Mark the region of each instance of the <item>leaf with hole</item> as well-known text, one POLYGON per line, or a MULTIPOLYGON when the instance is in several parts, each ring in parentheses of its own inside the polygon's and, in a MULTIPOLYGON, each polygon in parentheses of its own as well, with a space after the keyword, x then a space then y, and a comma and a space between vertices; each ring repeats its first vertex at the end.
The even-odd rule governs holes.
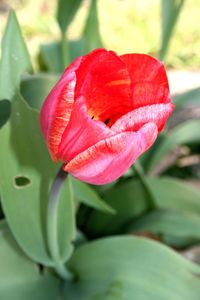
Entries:
POLYGON ((171 299, 176 300, 199 300, 200 288, 200 267, 196 266, 162 244, 145 239, 136 237, 111 237, 113 238, 102 239, 89 243, 80 247, 76 250, 69 263, 69 267, 76 275, 76 282, 67 282, 65 285, 65 295, 66 299, 75 300, 104 300, 130 300, 134 299, 141 300, 167 300, 171 299))
MULTIPOLYGON (((35 110, 30 108, 19 95, 13 100, 10 120, 0 131, 0 139, 2 143, 0 150, 0 189, 3 208, 9 225, 17 241, 29 257, 38 262, 45 265, 53 265, 53 261, 49 255, 46 237, 46 213, 48 196, 51 183, 57 172, 57 166, 51 161, 42 137, 39 125, 39 113, 35 110)), ((58 243, 63 260, 71 254, 72 250, 71 242, 74 238, 75 234, 74 206, 71 191, 70 179, 68 179, 63 186, 60 196, 60 205, 57 218, 58 234, 58 243)))
POLYGON ((27 299, 31 300, 35 299, 40 300, 46 300, 44 299, 53 300, 58 299, 60 291, 60 284, 58 279, 45 271, 41 273, 38 266, 27 258, 18 246, 15 241, 6 223, 1 221, 0 226, 0 266, 1 264, 0 273, 0 293, 1 299, 8 300, 18 300, 27 299))

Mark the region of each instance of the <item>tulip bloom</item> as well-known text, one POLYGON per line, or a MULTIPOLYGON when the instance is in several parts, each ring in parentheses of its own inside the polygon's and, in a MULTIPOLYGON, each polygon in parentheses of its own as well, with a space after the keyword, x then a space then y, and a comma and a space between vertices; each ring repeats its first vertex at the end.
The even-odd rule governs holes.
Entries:
POLYGON ((174 105, 170 102, 169 87, 167 77, 163 64, 150 56, 142 54, 127 54, 119 56, 114 52, 103 49, 97 49, 86 55, 78 58, 67 67, 61 77, 44 102, 41 112, 41 128, 51 156, 54 161, 62 160, 64 170, 80 180, 94 184, 106 184, 118 178, 134 163, 136 159, 152 145, 173 110, 174 105))

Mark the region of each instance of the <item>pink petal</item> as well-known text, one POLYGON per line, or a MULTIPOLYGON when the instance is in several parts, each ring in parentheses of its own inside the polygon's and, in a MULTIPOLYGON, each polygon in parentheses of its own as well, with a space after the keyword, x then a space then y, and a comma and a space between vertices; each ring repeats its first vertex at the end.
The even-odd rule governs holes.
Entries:
POLYGON ((131 86, 132 92, 132 107, 135 108, 148 105, 160 103, 166 103, 170 102, 169 87, 168 81, 165 69, 162 63, 154 58, 144 54, 125 54, 120 57, 125 64, 129 72, 132 84, 131 86))
POLYGON ((56 160, 56 152, 62 136, 62 134, 69 121, 73 105, 74 99, 74 92, 76 81, 76 74, 75 72, 81 63, 82 57, 78 57, 68 68, 66 68, 62 76, 47 97, 42 107, 40 115, 40 120, 41 128, 49 149, 51 155, 54 160, 56 160))
POLYGON ((140 128, 146 123, 152 122, 156 124, 158 128, 159 133, 160 132, 164 126, 168 118, 171 114, 174 108, 174 104, 168 103, 166 104, 158 104, 150 105, 138 108, 124 115, 119 119, 115 122, 111 128, 114 131, 118 132, 129 131, 136 131, 140 128))
POLYGON ((83 181, 94 184, 104 184, 109 183, 118 178, 133 164, 138 157, 152 145, 155 140, 157 136, 157 126, 153 123, 148 123, 143 126, 138 132, 124 132, 111 137, 101 141, 79 154, 67 164, 64 166, 64 170, 70 173, 75 177, 83 181))
POLYGON ((67 162, 74 158, 77 155, 101 140, 106 138, 114 134, 114 132, 102 122, 93 120, 91 118, 87 113, 85 103, 83 98, 79 98, 81 99, 77 100, 74 106, 69 123, 64 132, 58 149, 57 156, 61 161, 67 162))

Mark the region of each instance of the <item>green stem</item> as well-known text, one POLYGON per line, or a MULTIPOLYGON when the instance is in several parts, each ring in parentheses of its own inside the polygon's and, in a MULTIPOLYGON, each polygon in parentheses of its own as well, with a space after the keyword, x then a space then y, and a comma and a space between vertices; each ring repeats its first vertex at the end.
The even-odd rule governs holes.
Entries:
POLYGON ((62 59, 63 69, 67 67, 70 63, 69 52, 69 45, 68 41, 65 36, 66 35, 62 33, 61 40, 61 47, 62 59))
POLYGON ((135 172, 143 185, 147 193, 149 201, 149 210, 153 210, 157 209, 157 206, 154 195, 152 192, 152 191, 151 187, 146 179, 145 175, 141 166, 139 162, 135 162, 133 166, 135 172))
POLYGON ((67 177, 68 173, 64 172, 61 167, 60 169, 55 177, 53 182, 52 185, 49 197, 47 212, 47 238, 49 251, 55 265, 54 267, 56 271, 60 276, 62 278, 66 280, 66 279, 70 279, 73 277, 72 276, 60 259, 60 254, 58 242, 57 221, 58 212, 59 200, 60 191, 62 186, 64 182, 67 177))

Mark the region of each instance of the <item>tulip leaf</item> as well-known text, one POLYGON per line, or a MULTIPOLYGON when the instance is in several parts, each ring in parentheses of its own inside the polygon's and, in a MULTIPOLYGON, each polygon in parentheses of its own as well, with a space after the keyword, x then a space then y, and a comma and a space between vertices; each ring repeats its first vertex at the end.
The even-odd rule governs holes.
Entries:
POLYGON ((84 30, 82 36, 82 37, 84 41, 85 49, 84 48, 85 53, 89 52, 97 48, 99 48, 103 46, 99 30, 98 17, 97 6, 97 2, 96 0, 92 0, 91 3, 90 9, 88 15, 84 30))
POLYGON ((9 118, 11 110, 11 105, 10 101, 5 99, 6 100, 1 100, 0 103, 0 128, 6 123, 9 118))
POLYGON ((29 105, 34 108, 40 110, 43 103, 46 97, 55 84, 58 79, 58 76, 51 74, 37 74, 23 78, 21 82, 20 90, 22 95, 29 105))
POLYGON ((170 41, 178 19, 178 17, 184 4, 185 0, 162 0, 161 3, 161 14, 162 30, 162 34, 161 47, 159 56, 162 61, 166 56, 170 41))
POLYGON ((0 224, 0 266, 1 264, 0 273, 0 291, 1 299, 10 300, 18 300, 27 299, 31 300, 35 299, 42 300, 48 299, 49 300, 53 300, 58 299, 59 296, 60 284, 57 278, 45 272, 40 273, 39 268, 35 263, 31 262, 24 254, 18 246, 15 241, 6 223, 1 221, 0 224))
POLYGON ((198 300, 200 291, 200 281, 199 276, 200 272, 200 268, 187 260, 172 250, 161 244, 150 240, 136 237, 114 237, 103 239, 89 243, 78 248, 69 263, 71 270, 76 274, 77 278, 75 282, 67 282, 65 285, 65 291, 66 299, 77 300, 91 300, 95 299, 116 300, 132 300, 133 298, 139 300, 167 300, 171 299, 176 300, 198 300))
MULTIPOLYGON (((148 196, 145 191, 141 182, 141 181, 133 179, 118 186, 110 190, 104 194, 104 200, 116 210, 116 215, 110 215, 95 211, 91 214, 87 221, 85 221, 87 230, 91 234, 95 236, 106 234, 111 234, 123 231, 135 220, 139 220, 142 215, 146 214, 149 210, 148 196)), ((151 190, 154 195, 154 199, 157 209, 161 209, 180 210, 184 212, 189 212, 200 215, 200 211, 199 190, 187 184, 183 181, 165 177, 160 178, 150 178, 146 179, 151 187, 151 190)))
MULTIPOLYGON (((0 155, 1 164, 0 173, 0 189, 3 209, 10 227, 17 241, 26 254, 34 260, 42 264, 52 266, 54 263, 51 258, 47 247, 46 228, 46 220, 47 202, 49 194, 50 185, 57 172, 57 168, 53 163, 50 158, 41 133, 39 125, 39 113, 35 110, 30 108, 19 95, 13 101, 12 106, 11 117, 4 127, 0 131, 0 138, 1 142, 0 155)), ((73 201, 70 190, 70 180, 67 180, 61 193, 60 205, 58 219, 58 241, 60 250, 64 257, 68 257, 72 250, 71 242, 74 238, 74 217, 73 201)))
MULTIPOLYGON (((53 42, 53 43, 41 45, 40 49, 39 58, 40 69, 43 70, 47 70, 48 72, 55 73, 61 73, 67 65, 63 66, 62 46, 60 42, 53 42)), ((66 41, 66 47, 68 47, 68 42, 69 44, 69 49, 70 61, 72 61, 77 57, 83 55, 84 49, 84 44, 82 39, 74 41, 66 41)))
POLYGON ((192 89, 184 93, 179 94, 175 95, 174 94, 173 100, 176 106, 175 105, 175 110, 177 110, 185 106, 192 105, 196 106, 200 104, 200 87, 194 89, 192 89))
POLYGON ((11 11, 8 20, 4 36, 2 42, 2 54, 0 64, 0 100, 5 99, 11 100, 15 92, 19 85, 20 80, 20 76, 22 73, 32 71, 31 61, 29 56, 28 51, 21 33, 20 27, 15 14, 14 11, 11 11))
POLYGON ((182 144, 193 143, 199 143, 200 141, 200 120, 190 120, 186 122, 177 126, 168 134, 160 145, 161 146, 157 147, 155 151, 153 156, 152 156, 148 166, 148 172, 152 172, 152 171, 161 160, 171 151, 176 147, 182 145, 182 144))
POLYGON ((200 216, 197 214, 185 211, 164 209, 160 209, 162 210, 157 210, 149 213, 142 217, 137 220, 133 221, 131 225, 128 227, 127 231, 132 233, 139 232, 148 232, 156 234, 160 236, 165 241, 169 244, 176 247, 186 247, 199 241, 200 241, 200 233, 199 229, 200 227, 200 216))
POLYGON ((101 199, 99 196, 89 185, 79 181, 74 178, 72 178, 72 182, 74 193, 75 198, 79 201, 88 206, 96 209, 102 211, 109 213, 115 213, 114 209, 101 199))
POLYGON ((57 18, 59 26, 63 34, 65 33, 67 28, 73 19, 82 2, 82 0, 58 0, 57 14, 57 18))

